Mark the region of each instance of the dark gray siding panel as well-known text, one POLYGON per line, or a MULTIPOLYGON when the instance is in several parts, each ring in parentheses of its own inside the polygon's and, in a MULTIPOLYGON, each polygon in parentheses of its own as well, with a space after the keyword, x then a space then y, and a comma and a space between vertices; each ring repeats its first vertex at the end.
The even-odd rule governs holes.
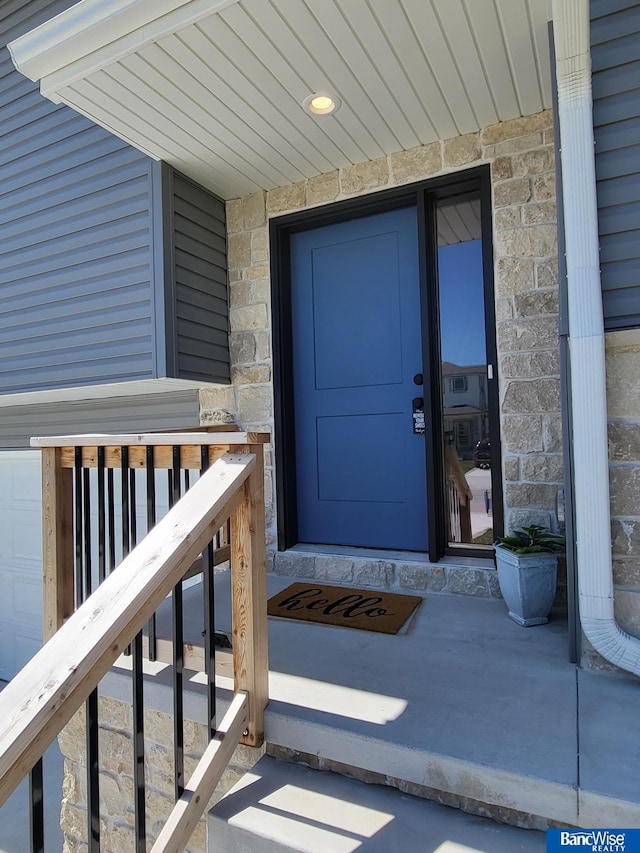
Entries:
POLYGON ((57 106, 40 96, 37 86, 14 70, 5 43, 75 3, 0 0, 0 177, 0 393, 155 377, 154 296, 152 257, 151 180, 152 160, 64 106, 57 106))
POLYGON ((205 381, 230 382, 230 363, 228 343, 228 293, 224 202, 183 176, 173 173, 173 225, 177 377, 205 381))
POLYGON ((591 0, 591 32, 596 156, 603 297, 606 328, 610 330, 640 326, 640 3, 630 3, 626 0, 591 0))

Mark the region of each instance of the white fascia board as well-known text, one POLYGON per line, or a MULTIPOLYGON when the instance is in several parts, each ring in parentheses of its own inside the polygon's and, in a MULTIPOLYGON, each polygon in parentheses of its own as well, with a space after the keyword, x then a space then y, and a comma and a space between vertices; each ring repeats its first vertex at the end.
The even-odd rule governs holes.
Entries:
POLYGON ((41 81, 41 92, 49 97, 55 92, 137 51, 146 45, 235 4, 239 0, 81 0, 81 2, 13 41, 8 46, 15 67, 25 76, 34 81, 41 81))

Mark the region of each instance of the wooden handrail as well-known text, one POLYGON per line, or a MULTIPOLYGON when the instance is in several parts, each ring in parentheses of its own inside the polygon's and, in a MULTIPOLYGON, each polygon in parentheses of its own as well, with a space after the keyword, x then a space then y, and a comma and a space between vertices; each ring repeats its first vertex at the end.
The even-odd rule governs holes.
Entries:
POLYGON ((451 487, 449 491, 449 537, 451 541, 471 542, 473 538, 471 520, 471 503, 473 496, 454 446, 447 443, 445 450, 446 474, 451 487))
POLYGON ((176 804, 152 848, 151 853, 182 853, 207 806, 223 773, 227 766, 247 720, 248 710, 247 694, 240 692, 234 698, 230 707, 190 778, 183 794, 176 804))
POLYGON ((445 452, 446 464, 446 468, 449 479, 453 482, 462 505, 465 505, 472 500, 473 494, 467 482, 457 454, 453 445, 447 443, 445 452))
MULTIPOLYGON (((264 593, 264 563, 264 517, 256 507, 262 500, 263 480, 262 467, 243 433, 229 433, 224 435, 224 443, 242 445, 235 454, 226 454, 214 463, 76 611, 65 622, 0 695, 0 805, 9 796, 143 626, 228 517, 232 522, 232 576, 234 620, 234 657, 236 690, 245 690, 249 697, 246 743, 258 744, 263 736, 263 711, 267 701, 266 600, 264 593)), ((122 442, 123 436, 91 437, 85 443, 104 446, 122 442)), ((185 436, 191 444, 214 444, 210 434, 189 434, 185 436)), ((67 484, 53 476, 53 489, 58 497, 67 495, 67 484)), ((65 440, 46 440, 58 456, 65 440)), ((167 436, 133 436, 135 442, 162 438, 165 444, 167 436)), ((60 510, 56 521, 64 523, 64 512, 60 510)), ((36 439, 33 446, 44 446, 44 440, 36 439)), ((183 437, 174 435, 170 439, 177 442, 183 437)), ((53 582, 60 580, 59 570, 53 582)))

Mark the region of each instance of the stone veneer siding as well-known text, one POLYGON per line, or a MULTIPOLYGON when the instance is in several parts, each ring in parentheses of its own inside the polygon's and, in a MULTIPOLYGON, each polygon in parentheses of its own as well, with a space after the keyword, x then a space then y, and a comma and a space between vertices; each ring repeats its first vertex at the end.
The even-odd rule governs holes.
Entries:
MULTIPOLYGON (((615 616, 622 629, 640 639, 640 329, 609 332, 606 336, 606 360, 611 522, 615 616)), ((583 667, 612 669, 611 665, 602 658, 585 639, 582 659, 583 667)), ((574 424, 574 429, 579 429, 581 425, 574 424)))
MULTIPOLYGON (((434 143, 328 173, 297 183, 227 202, 228 254, 230 281, 230 341, 232 365, 232 386, 202 390, 203 423, 217 423, 233 417, 244 428, 273 430, 270 288, 268 218, 489 163, 492 171, 495 278, 506 526, 511 528, 526 522, 553 523, 556 493, 563 480, 559 380, 557 254, 554 145, 551 111, 499 123, 476 133, 434 143)), ((273 459, 269 448, 266 461, 266 488, 268 545, 274 549, 273 459)))
MULTIPOLYGON (((135 847, 135 819, 133 765, 132 704, 104 696, 99 697, 100 786, 101 850, 105 853, 130 853, 135 847)), ((173 747, 173 715, 145 707, 145 764, 147 840, 149 850, 164 825, 174 805, 173 747)), ((87 850, 87 806, 85 728, 85 710, 81 707, 57 739, 64 758, 64 777, 60 821, 63 834, 63 853, 74 853, 87 850)), ((184 853, 206 853, 206 813, 257 761, 266 750, 239 745, 236 750, 184 853)), ((189 778, 207 745, 207 730, 206 725, 184 718, 185 777, 189 778)))

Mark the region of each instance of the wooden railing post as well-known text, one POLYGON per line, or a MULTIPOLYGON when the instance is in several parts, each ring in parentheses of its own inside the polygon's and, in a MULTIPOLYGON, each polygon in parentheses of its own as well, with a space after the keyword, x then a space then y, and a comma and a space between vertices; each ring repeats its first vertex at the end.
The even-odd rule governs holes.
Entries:
POLYGON ((74 611, 74 596, 72 506, 72 470, 61 466, 61 447, 44 447, 42 451, 43 575, 43 634, 46 643, 74 611))
POLYGON ((244 451, 255 454, 257 464, 244 486, 244 498, 231 516, 231 571, 233 648, 235 691, 247 691, 249 699, 247 733, 240 742, 252 746, 260 746, 264 738, 264 710, 268 701, 268 659, 265 528, 263 444, 245 446, 244 451))

